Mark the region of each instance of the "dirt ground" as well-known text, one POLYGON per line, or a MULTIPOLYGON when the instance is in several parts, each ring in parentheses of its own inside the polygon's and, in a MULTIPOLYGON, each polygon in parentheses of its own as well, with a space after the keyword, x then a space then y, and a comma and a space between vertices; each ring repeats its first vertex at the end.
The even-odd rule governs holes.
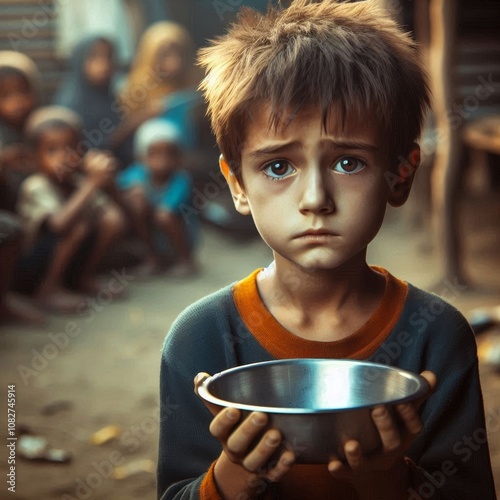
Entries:
MULTIPOLYGON (((39 329, 12 325, 3 327, 0 336, 1 425, 0 438, 6 443, 6 406, 8 384, 16 384, 16 430, 23 427, 48 440, 53 447, 71 451, 72 461, 66 464, 54 464, 16 459, 16 495, 9 496, 3 479, 0 488, 0 498, 16 498, 20 500, 72 500, 76 499, 109 500, 154 499, 158 422, 158 378, 160 351, 165 333, 173 320, 183 308, 194 300, 269 263, 270 251, 257 239, 240 243, 212 229, 205 228, 199 254, 202 270, 200 277, 177 282, 160 276, 145 282, 117 269, 128 295, 127 300, 110 302, 105 294, 93 301, 89 312, 73 317, 51 316, 48 327, 39 329), (101 445, 93 444, 90 439, 94 432, 111 425, 121 428, 115 439, 101 445), (126 474, 129 466, 135 473, 121 479, 113 476, 126 474), (113 466, 121 467, 113 475, 113 466)), ((474 283, 482 286, 458 291, 453 303, 467 315, 476 307, 500 304, 498 202, 475 200, 465 216, 467 269, 474 283)), ((392 273, 421 287, 438 291, 449 284, 439 280, 441 264, 430 250, 426 231, 409 232, 407 219, 391 212, 380 234, 370 248, 370 262, 387 267, 392 273)), ((497 396, 500 386, 500 375, 483 363, 481 370, 495 479, 500 492, 500 409, 497 396)), ((0 468, 5 479, 7 456, 6 446, 2 445, 0 468)), ((477 338, 480 345, 500 332, 492 332, 477 338)))

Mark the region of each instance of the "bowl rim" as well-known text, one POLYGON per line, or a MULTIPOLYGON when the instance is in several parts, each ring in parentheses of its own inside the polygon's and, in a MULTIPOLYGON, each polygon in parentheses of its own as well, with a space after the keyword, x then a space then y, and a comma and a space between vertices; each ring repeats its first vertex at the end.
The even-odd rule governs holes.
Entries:
POLYGON ((254 411, 273 414, 314 414, 333 413, 358 410, 366 408, 373 408, 380 405, 390 404, 391 406, 408 402, 421 398, 429 392, 430 387, 426 379, 420 375, 410 371, 397 367, 363 360, 345 359, 313 358, 290 358, 284 359, 267 361, 245 364, 223 370, 208 377, 202 382, 198 388, 198 395, 204 400, 219 407, 229 407, 251 412, 254 411), (296 364, 304 364, 312 362, 323 364, 350 364, 363 365, 375 368, 381 368, 388 371, 396 371, 400 374, 417 382, 417 389, 410 395, 398 399, 343 408, 324 408, 318 409, 308 408, 276 407, 253 405, 231 402, 214 396, 210 391, 210 384, 220 378, 253 367, 277 365, 291 363, 296 364))

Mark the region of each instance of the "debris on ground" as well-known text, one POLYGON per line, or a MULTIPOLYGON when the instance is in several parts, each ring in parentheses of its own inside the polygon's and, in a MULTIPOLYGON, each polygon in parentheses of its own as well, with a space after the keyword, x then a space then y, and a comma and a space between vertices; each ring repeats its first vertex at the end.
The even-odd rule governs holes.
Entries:
POLYGON ((53 448, 50 447, 48 442, 44 437, 27 434, 22 434, 17 441, 17 449, 21 458, 28 460, 35 460, 46 461, 56 463, 68 463, 72 457, 70 452, 66 450, 53 448))
POLYGON ((154 461, 149 459, 140 459, 128 463, 122 466, 115 467, 113 471, 113 477, 119 480, 124 479, 133 475, 144 472, 154 474, 156 469, 154 461))
POLYGON ((496 336, 491 336, 486 339, 482 340, 478 345, 478 356, 479 360, 487 366, 496 370, 500 371, 500 337, 496 336))
POLYGON ((90 442, 95 445, 102 445, 110 441, 119 437, 122 431, 120 426, 115 425, 108 425, 97 431, 90 436, 90 442))

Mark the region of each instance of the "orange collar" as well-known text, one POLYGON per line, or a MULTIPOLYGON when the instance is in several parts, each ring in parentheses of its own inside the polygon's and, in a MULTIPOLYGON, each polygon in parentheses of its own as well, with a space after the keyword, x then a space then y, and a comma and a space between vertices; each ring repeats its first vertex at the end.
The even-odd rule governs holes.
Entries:
POLYGON ((263 347, 277 359, 292 358, 341 358, 366 359, 370 357, 393 330, 402 312, 408 289, 408 284, 397 279, 382 268, 371 267, 376 271, 384 275, 386 279, 385 292, 379 305, 368 321, 352 335, 337 341, 326 342, 306 340, 293 334, 283 327, 269 311, 264 304, 258 291, 256 278, 261 269, 256 270, 233 287, 233 295, 236 307, 245 325, 263 347))

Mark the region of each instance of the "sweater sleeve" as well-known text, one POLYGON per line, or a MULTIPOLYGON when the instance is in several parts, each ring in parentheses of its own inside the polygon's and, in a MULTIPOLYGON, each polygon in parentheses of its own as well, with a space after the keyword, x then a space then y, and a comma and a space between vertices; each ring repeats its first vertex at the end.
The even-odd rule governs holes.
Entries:
POLYGON ((213 416, 194 393, 193 381, 196 374, 202 371, 213 374, 235 364, 230 344, 222 340, 224 331, 228 330, 225 308, 226 300, 231 292, 228 288, 189 307, 174 323, 166 338, 161 360, 160 377, 160 422, 159 453, 157 477, 158 481, 158 496, 161 500, 174 499, 217 499, 212 494, 215 489, 212 470, 212 464, 216 461, 222 450, 220 443, 209 434, 209 424, 213 416))
POLYGON ((402 329, 412 324, 414 330, 413 341, 409 349, 405 349, 408 357, 402 367, 418 372, 429 370, 437 375, 437 386, 434 392, 423 405, 421 411, 424 428, 410 448, 409 456, 418 466, 420 473, 420 484, 409 491, 410 499, 431 498, 450 500, 468 500, 472 498, 491 500, 496 498, 489 453, 475 339, 471 329, 464 317, 454 308, 436 296, 413 289, 413 295, 420 294, 417 311, 406 317, 407 325, 401 324, 402 329))

